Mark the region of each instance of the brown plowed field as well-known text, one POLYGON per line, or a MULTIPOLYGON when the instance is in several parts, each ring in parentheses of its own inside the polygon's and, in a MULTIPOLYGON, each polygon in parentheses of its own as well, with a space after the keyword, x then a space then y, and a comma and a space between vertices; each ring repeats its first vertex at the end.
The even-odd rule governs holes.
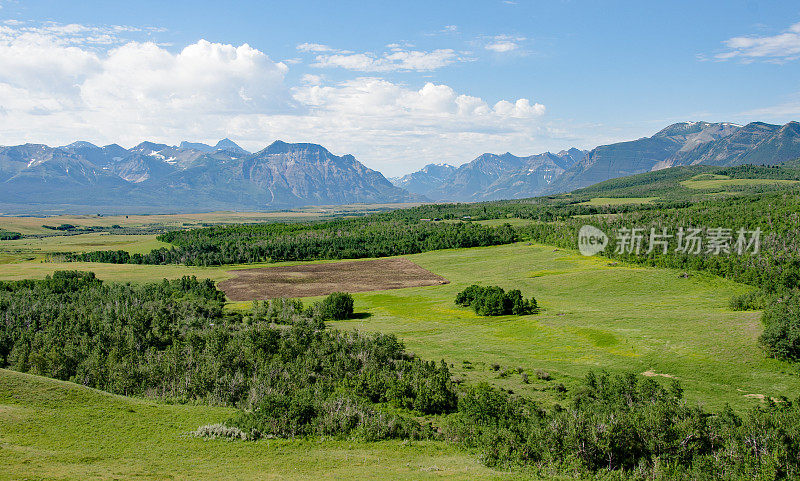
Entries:
POLYGON ((217 285, 233 301, 260 300, 281 297, 290 298, 326 295, 336 291, 349 292, 360 292, 448 284, 448 280, 431 272, 404 258, 392 258, 362 261, 346 261, 330 263, 281 266, 234 270, 236 277, 221 282, 217 285))

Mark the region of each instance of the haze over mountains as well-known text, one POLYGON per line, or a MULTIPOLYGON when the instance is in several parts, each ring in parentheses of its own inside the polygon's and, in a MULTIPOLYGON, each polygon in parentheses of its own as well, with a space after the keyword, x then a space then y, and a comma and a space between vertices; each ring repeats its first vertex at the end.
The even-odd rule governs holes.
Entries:
POLYGON ((721 165, 760 164, 773 165, 800 157, 800 123, 794 121, 782 126, 757 122, 742 126, 729 123, 688 122, 673 124, 650 137, 597 147, 589 152, 577 149, 520 157, 510 154, 484 154, 459 167, 433 163, 417 172, 389 181, 380 173, 364 166, 351 155, 337 156, 317 144, 275 142, 259 152, 249 153, 227 138, 214 145, 185 142, 176 147, 146 141, 128 150, 115 144, 99 147, 84 141, 59 147, 31 144, 0 148, 0 213, 104 213, 195 212, 215 210, 275 210, 312 205, 438 201, 475 201, 527 197, 569 191, 613 178, 682 165, 721 165))

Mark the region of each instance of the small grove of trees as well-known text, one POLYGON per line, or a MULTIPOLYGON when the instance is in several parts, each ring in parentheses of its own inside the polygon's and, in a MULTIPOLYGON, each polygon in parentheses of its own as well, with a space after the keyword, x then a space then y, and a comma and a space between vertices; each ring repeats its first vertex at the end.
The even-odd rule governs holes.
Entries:
POLYGON ((472 307, 476 313, 483 316, 514 315, 525 315, 537 312, 538 306, 535 298, 526 299, 522 296, 521 291, 516 289, 506 292, 499 286, 483 286, 473 285, 458 293, 455 299, 455 304, 465 307, 472 307))
POLYGON ((10 231, 0 230, 0 240, 13 240, 20 239, 24 236, 21 233, 17 232, 10 231))

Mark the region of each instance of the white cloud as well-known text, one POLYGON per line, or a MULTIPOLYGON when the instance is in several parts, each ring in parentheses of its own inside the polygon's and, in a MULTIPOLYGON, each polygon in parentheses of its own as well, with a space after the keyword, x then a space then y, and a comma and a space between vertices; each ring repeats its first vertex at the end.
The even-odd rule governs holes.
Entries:
POLYGON ((515 50, 520 46, 514 42, 508 41, 498 41, 486 45, 485 47, 486 49, 501 53, 510 51, 515 50))
POLYGON ((782 62, 794 60, 800 57, 800 23, 796 23, 781 33, 773 36, 742 36, 730 38, 722 43, 730 50, 714 55, 717 60, 725 60, 738 59, 744 62, 750 62, 761 59, 776 62, 782 62))
POLYGON ((335 50, 330 47, 326 45, 322 44, 314 43, 304 43, 297 45, 297 50, 304 52, 329 52, 335 50))
POLYGON ((459 61, 466 61, 451 49, 439 49, 428 52, 402 49, 394 46, 390 51, 378 56, 371 53, 338 53, 318 56, 312 66, 322 68, 338 67, 350 70, 365 72, 413 71, 429 71, 441 68, 459 61))
POLYGON ((520 43, 527 39, 523 37, 504 35, 495 35, 483 48, 499 53, 511 52, 520 48, 520 43))
POLYGON ((428 82, 419 90, 411 89, 384 79, 369 77, 363 77, 331 86, 316 85, 306 88, 296 88, 294 96, 296 100, 313 108, 314 113, 319 114, 323 111, 331 112, 337 115, 366 115, 386 118, 399 117, 425 123, 429 121, 458 123, 466 129, 482 130, 490 123, 511 118, 522 119, 531 119, 544 115, 545 107, 537 103, 531 104, 528 99, 519 99, 514 102, 502 100, 491 106, 479 98, 457 93, 449 86, 428 82))
POLYGON ((95 109, 118 110, 117 106, 147 112, 162 112, 173 111, 202 113, 279 111, 285 104, 283 77, 288 69, 285 64, 272 62, 264 53, 245 44, 237 47, 200 40, 175 55, 152 43, 129 43, 110 51, 103 60, 102 71, 86 79, 81 86, 81 96, 88 106, 95 109))
POLYGON ((376 77, 363 77, 331 85, 317 85, 293 89, 295 99, 310 109, 302 117, 261 117, 259 130, 286 134, 290 140, 310 140, 321 143, 339 152, 352 152, 361 160, 389 175, 410 171, 432 161, 443 161, 458 164, 471 159, 485 151, 500 151, 535 152, 535 141, 549 135, 541 121, 546 107, 526 99, 489 103, 481 98, 459 93, 448 85, 427 83, 417 90, 376 77))
POLYGON ((472 60, 461 56, 451 49, 438 49, 431 51, 412 50, 413 45, 406 43, 392 43, 387 45, 389 51, 378 54, 370 52, 355 52, 347 50, 335 49, 327 45, 312 43, 304 43, 297 46, 298 51, 317 54, 312 66, 319 68, 343 68, 349 70, 364 72, 415 71, 432 71, 457 62, 469 61, 472 60))
MULTIPOLYGON (((139 142, 141 135, 164 135, 171 131, 202 131, 222 116, 286 112, 296 108, 284 81, 287 65, 269 59, 266 54, 245 44, 237 47, 200 40, 175 54, 152 42, 121 42, 114 40, 111 49, 96 49, 96 29, 73 25, 46 25, 42 27, 13 28, 0 25, 0 118, 6 138, 0 140, 11 143, 16 141, 60 142, 88 136, 110 142, 139 142), (89 36, 81 40, 81 32, 89 36)), ((126 31, 124 27, 106 27, 106 31, 126 31)))

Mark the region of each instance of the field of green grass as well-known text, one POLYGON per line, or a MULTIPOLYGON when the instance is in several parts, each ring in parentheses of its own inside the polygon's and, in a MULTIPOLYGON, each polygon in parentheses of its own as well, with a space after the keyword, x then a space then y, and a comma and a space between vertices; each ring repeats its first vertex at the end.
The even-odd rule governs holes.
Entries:
POLYGON ((155 235, 125 235, 102 233, 89 233, 76 235, 25 238, 13 240, 0 241, 0 246, 4 251, 40 254, 56 252, 86 252, 100 250, 124 250, 132 253, 147 253, 154 249, 171 246, 169 244, 158 241, 155 235))
POLYGON ((620 197, 616 198, 612 197, 596 197, 584 202, 579 203, 579 205, 604 206, 629 205, 649 204, 660 198, 658 197, 620 197))
POLYGON ((372 314, 362 319, 336 323, 336 327, 395 333, 406 342, 408 349, 427 359, 444 359, 453 364, 456 374, 472 381, 484 380, 550 402, 557 398, 554 389, 560 381, 569 387, 591 369, 604 369, 670 376, 680 380, 690 402, 699 402, 711 409, 720 409, 726 402, 740 410, 756 404, 761 395, 773 397, 785 395, 793 399, 800 388, 798 369, 766 357, 756 343, 761 330, 760 312, 733 312, 726 307, 730 297, 751 288, 711 276, 696 274, 684 279, 676 270, 608 265, 608 261, 546 246, 517 244, 507 246, 430 252, 406 257, 451 281, 449 285, 354 294, 357 310, 372 314), (472 283, 521 289, 525 296, 535 296, 543 310, 539 315, 485 318, 452 304, 456 293, 472 283), (516 371, 503 378, 500 373, 520 367, 533 376, 537 368, 549 372, 555 380, 523 384, 516 371), (501 364, 500 372, 490 369, 492 363, 501 364))
POLYGON ((54 234, 52 230, 42 227, 42 225, 56 226, 66 224, 82 227, 109 227, 116 225, 127 227, 160 226, 191 226, 195 227, 206 224, 256 223, 263 222, 292 222, 316 220, 330 217, 383 211, 420 205, 415 203, 406 204, 358 204, 334 206, 315 206, 275 212, 217 212, 190 214, 108 215, 110 216, 84 215, 29 216, 0 216, 0 229, 28 234, 54 234))
POLYGON ((800 181, 792 180, 766 179, 747 179, 731 178, 725 175, 711 174, 701 174, 690 179, 680 182, 681 185, 690 189, 699 190, 716 189, 734 186, 753 186, 776 185, 794 185, 800 183, 800 181))
POLYGON ((199 426, 228 419, 234 410, 207 406, 171 405, 113 395, 73 384, 0 369, 0 480, 96 479, 101 480, 133 479, 152 480, 229 480, 252 479, 277 480, 356 479, 370 480, 379 475, 381 479, 515 479, 510 474, 483 467, 474 455, 441 442, 386 442, 370 443, 334 440, 288 440, 266 439, 255 442, 198 439, 188 435, 199 426))
MULTIPOLYGON (((554 390, 558 383, 573 384, 590 369, 628 370, 671 376, 682 381, 688 397, 713 409, 728 403, 739 409, 755 404, 760 396, 794 395, 800 388, 797 369, 765 357, 755 341, 761 331, 760 312, 733 312, 726 305, 731 296, 752 288, 711 276, 693 273, 687 280, 674 270, 614 265, 599 257, 586 258, 575 253, 546 246, 520 244, 429 252, 405 257, 451 281, 449 285, 359 293, 354 294, 357 310, 367 314, 361 319, 337 323, 336 327, 396 333, 410 349, 424 358, 448 360, 457 374, 471 380, 484 380, 551 402, 556 398, 554 390), (535 296, 543 310, 539 315, 484 318, 453 304, 454 294, 473 283, 521 289, 525 296, 535 296), (537 368, 549 372, 555 380, 523 384, 519 373, 501 374, 522 367, 534 380, 537 368), (501 364, 500 371, 490 370, 493 363, 501 364)), ((230 278, 232 269, 260 265, 204 267, 87 263, 51 263, 32 261, 0 264, 0 279, 42 278, 56 270, 72 269, 93 271, 104 281, 139 282, 193 275, 218 281, 230 278)), ((231 303, 231 308, 249 309, 251 302, 231 303)))

